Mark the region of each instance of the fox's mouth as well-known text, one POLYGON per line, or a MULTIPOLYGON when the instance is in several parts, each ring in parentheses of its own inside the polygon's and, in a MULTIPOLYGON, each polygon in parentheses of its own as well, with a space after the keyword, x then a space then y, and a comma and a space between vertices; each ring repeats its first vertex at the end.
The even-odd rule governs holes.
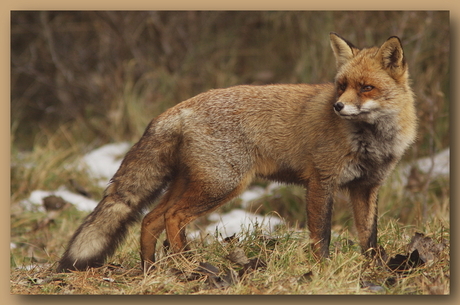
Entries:
POLYGON ((353 119, 354 118, 358 118, 362 116, 366 116, 370 114, 372 112, 370 111, 361 111, 357 113, 344 113, 335 110, 335 113, 340 116, 340 117, 353 119))

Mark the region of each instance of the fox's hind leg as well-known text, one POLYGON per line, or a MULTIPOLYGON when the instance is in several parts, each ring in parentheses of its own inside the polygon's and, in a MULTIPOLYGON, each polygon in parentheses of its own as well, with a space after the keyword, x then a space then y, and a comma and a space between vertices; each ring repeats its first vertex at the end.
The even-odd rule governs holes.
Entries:
POLYGON ((141 231, 141 238, 140 242, 141 248, 141 263, 143 269, 147 270, 151 264, 155 262, 155 250, 159 235, 163 232, 165 228, 165 224, 164 215, 166 211, 171 203, 169 200, 169 194, 166 194, 155 208, 145 216, 142 222, 141 231))
POLYGON ((203 216, 209 213, 238 195, 238 193, 232 192, 227 195, 219 198, 201 197, 188 197, 187 193, 166 212, 165 219, 166 231, 171 250, 176 253, 184 251, 187 246, 187 242, 185 232, 186 225, 201 216, 203 216))
POLYGON ((250 178, 241 180, 238 186, 232 189, 225 191, 221 189, 216 189, 206 193, 202 191, 209 188, 204 184, 194 182, 168 210, 165 215, 165 222, 167 237, 170 244, 170 249, 174 252, 180 252, 186 250, 187 242, 185 232, 185 226, 200 216, 205 215, 239 195, 248 185, 250 181, 250 178))
POLYGON ((165 228, 171 251, 177 253, 185 250, 187 245, 185 230, 186 225, 197 218, 206 214, 239 195, 247 186, 248 182, 241 182, 239 186, 220 195, 217 190, 211 195, 205 195, 203 189, 207 188, 203 183, 195 182, 186 183, 181 179, 176 179, 171 185, 169 189, 160 202, 153 210, 144 217, 141 230, 141 254, 142 266, 146 271, 155 260, 155 251, 158 238, 165 228))
POLYGON ((187 181, 178 174, 169 185, 168 189, 157 206, 143 218, 141 229, 141 253, 142 267, 147 270, 150 264, 155 262, 156 245, 160 234, 165 230, 165 215, 169 208, 179 200, 186 189, 187 181))

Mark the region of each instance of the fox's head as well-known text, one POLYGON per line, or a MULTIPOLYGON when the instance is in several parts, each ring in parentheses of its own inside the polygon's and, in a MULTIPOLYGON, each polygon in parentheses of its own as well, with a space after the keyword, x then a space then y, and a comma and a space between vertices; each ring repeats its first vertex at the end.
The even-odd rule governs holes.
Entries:
POLYGON ((335 80, 335 86, 337 99, 333 106, 334 111, 342 118, 373 123, 379 118, 400 112, 405 102, 403 98, 412 95, 408 82, 408 70, 400 40, 395 36, 389 38, 382 46, 364 49, 359 49, 335 33, 330 33, 330 39, 332 48, 336 59, 337 73, 335 80))

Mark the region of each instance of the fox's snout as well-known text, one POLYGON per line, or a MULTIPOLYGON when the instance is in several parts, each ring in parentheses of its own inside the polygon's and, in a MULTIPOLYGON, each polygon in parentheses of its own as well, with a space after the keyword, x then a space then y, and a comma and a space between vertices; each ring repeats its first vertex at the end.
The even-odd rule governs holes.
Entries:
POLYGON ((342 102, 344 101, 338 101, 333 104, 333 108, 336 114, 343 118, 347 119, 360 120, 370 123, 374 123, 376 119, 385 113, 385 111, 382 112, 380 103, 377 100, 370 99, 361 104, 342 102))
POLYGON ((346 106, 341 102, 336 102, 333 106, 335 111, 338 112, 339 112, 346 106))

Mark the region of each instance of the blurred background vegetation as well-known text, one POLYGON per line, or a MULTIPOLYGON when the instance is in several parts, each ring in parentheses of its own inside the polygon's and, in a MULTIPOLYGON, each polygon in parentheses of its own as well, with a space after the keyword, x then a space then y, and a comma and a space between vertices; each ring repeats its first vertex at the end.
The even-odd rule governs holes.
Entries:
POLYGON ((228 12, 222 11, 140 12, 25 12, 11 12, 11 109, 13 144, 22 149, 30 149, 42 132, 52 133, 62 125, 77 125, 83 141, 90 143, 94 138, 103 142, 138 139, 150 119, 177 103, 208 89, 243 84, 322 82, 332 81, 335 71, 335 63, 329 44, 328 32, 335 31, 359 47, 379 45, 392 35, 397 35, 402 39, 418 101, 418 109, 421 122, 417 155, 426 155, 433 144, 437 150, 449 144, 448 120, 449 104, 449 12, 308 12, 300 11, 278 12, 228 12))
MULTIPOLYGON (((406 155, 406 161, 431 155, 449 146, 449 59, 450 53, 449 13, 445 11, 361 11, 357 12, 311 11, 110 11, 39 11, 13 11, 11 15, 11 105, 12 199, 22 197, 37 187, 54 188, 72 175, 78 180, 64 165, 75 155, 80 155, 108 142, 127 141, 133 143, 138 140, 150 120, 171 106, 208 89, 243 84, 293 83, 319 83, 332 81, 335 73, 335 61, 329 45, 329 32, 335 31, 359 47, 367 47, 382 44, 388 37, 396 35, 401 38, 409 66, 417 101, 417 110, 420 123, 417 142, 406 155), (32 169, 18 166, 29 161, 33 164, 32 169)), ((448 191, 448 182, 436 188, 446 198, 448 191)))

